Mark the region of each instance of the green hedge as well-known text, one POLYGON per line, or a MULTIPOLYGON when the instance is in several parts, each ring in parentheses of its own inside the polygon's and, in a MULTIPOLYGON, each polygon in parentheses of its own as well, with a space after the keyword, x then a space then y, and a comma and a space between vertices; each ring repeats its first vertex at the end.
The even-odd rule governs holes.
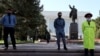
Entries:
POLYGON ((96 38, 100 38, 100 29, 98 29, 96 34, 96 38))

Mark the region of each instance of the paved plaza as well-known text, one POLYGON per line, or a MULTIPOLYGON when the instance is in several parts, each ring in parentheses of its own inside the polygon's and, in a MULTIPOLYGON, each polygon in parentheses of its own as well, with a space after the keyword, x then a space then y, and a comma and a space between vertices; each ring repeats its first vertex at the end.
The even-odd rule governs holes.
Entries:
MULTIPOLYGON (((52 50, 50 49, 54 50, 58 49, 57 48, 56 42, 51 42, 47 44, 46 42, 42 42, 38 43, 34 43, 36 44, 31 43, 21 44, 17 44, 17 48, 18 50, 23 49, 27 49, 25 50, 31 49, 40 50, 44 49, 45 50, 52 50)), ((77 44, 73 43, 75 44, 71 43, 68 43, 67 46, 68 50, 83 50, 83 44, 77 44)), ((100 50, 100 45, 96 45, 95 49, 96 48, 95 50, 100 50)), ((0 46, 1 51, 4 47, 4 45, 0 45, 0 46)), ((63 45, 61 41, 61 48, 63 51, 63 45)), ((12 45, 9 45, 9 49, 12 49, 12 45)))
MULTIPOLYGON (((4 45, 0 45, 0 56, 83 56, 84 55, 84 51, 83 46, 82 44, 77 44, 73 43, 75 44, 71 43, 68 43, 67 46, 68 50, 64 50, 63 48, 63 44, 61 42, 61 50, 58 51, 57 48, 56 42, 51 42, 48 44, 45 42, 42 42, 34 44, 33 43, 19 44, 17 44, 17 50, 13 50, 12 47, 12 45, 9 45, 9 49, 5 51, 4 49, 3 51, 4 45)), ((96 56, 100 56, 100 53, 99 55, 100 51, 100 45, 96 45, 95 54, 96 56)))

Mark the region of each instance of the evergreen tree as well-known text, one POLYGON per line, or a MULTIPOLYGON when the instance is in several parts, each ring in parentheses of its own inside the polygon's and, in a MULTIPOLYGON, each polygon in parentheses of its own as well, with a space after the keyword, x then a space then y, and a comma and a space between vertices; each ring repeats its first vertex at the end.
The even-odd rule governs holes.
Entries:
MULTIPOLYGON (((16 27, 17 34, 15 35, 20 36, 21 36, 22 40, 25 40, 26 39, 27 31, 27 30, 31 29, 33 32, 36 27, 40 27, 41 25, 45 26, 46 21, 45 21, 44 17, 41 13, 43 10, 43 5, 40 5, 40 0, 2 0, 0 3, 1 4, 3 5, 1 6, 0 5, 0 9, 2 6, 2 8, 7 9, 8 8, 13 8, 14 12, 17 16, 17 23, 18 23, 16 27)), ((4 9, 1 9, 1 11, 2 10, 4 9)))

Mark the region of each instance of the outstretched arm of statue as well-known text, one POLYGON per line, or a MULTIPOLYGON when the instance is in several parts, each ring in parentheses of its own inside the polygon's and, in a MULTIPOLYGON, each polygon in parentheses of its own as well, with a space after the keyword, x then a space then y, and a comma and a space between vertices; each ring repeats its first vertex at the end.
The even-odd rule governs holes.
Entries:
POLYGON ((69 7, 71 9, 73 9, 70 4, 69 7))

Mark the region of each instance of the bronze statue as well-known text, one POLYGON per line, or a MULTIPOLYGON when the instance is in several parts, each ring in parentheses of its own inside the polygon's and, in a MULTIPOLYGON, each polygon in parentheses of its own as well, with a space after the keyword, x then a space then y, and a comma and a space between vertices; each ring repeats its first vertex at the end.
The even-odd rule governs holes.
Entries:
POLYGON ((73 4, 73 6, 72 8, 70 4, 69 7, 71 10, 70 14, 69 15, 70 18, 72 18, 72 20, 75 24, 75 20, 77 19, 77 10, 73 4))

